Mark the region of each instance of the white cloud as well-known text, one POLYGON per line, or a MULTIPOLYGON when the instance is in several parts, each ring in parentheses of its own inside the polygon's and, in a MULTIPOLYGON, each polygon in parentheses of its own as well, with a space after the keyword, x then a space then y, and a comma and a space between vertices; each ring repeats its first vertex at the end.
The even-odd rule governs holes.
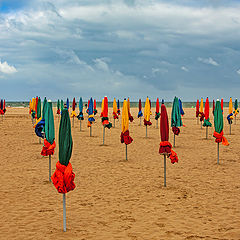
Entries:
POLYGON ((238 72, 237 73, 240 75, 240 69, 236 71, 238 72))
POLYGON ((186 72, 189 72, 189 69, 184 66, 182 66, 181 69, 182 70, 186 72))
POLYGON ((109 72, 109 68, 108 64, 104 61, 104 58, 98 58, 94 60, 93 60, 95 64, 96 67, 100 70, 107 72, 109 72))
POLYGON ((17 71, 17 70, 14 66, 10 66, 5 60, 5 62, 1 62, 1 59, 0 62, 0 72, 7 74, 9 74, 16 73, 17 71))
POLYGON ((198 57, 198 61, 203 62, 201 63, 209 64, 214 66, 218 66, 220 64, 218 63, 210 57, 208 58, 204 58, 198 57))

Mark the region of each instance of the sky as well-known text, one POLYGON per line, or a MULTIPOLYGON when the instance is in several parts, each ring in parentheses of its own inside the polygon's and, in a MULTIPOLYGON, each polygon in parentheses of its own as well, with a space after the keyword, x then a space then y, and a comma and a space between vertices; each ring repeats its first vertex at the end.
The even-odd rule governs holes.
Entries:
POLYGON ((145 99, 147 95, 153 100, 157 97, 171 102, 176 95, 184 101, 194 101, 199 97, 220 98, 229 99, 229 97, 237 98, 240 92, 240 1, 226 0, 172 0, 49 0, 0 0, 0 97, 11 101, 20 100, 28 100, 35 96, 46 96, 50 99, 81 97, 85 100, 92 96, 98 100, 105 96, 122 99, 129 96, 134 102, 140 98, 145 99))

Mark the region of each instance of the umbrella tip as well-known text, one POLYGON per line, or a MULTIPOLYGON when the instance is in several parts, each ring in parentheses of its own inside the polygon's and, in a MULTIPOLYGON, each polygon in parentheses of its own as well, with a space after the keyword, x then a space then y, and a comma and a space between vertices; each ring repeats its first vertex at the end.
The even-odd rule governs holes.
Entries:
POLYGON ((220 101, 218 98, 217 101, 220 101))
POLYGON ((52 102, 49 98, 48 102, 52 102))

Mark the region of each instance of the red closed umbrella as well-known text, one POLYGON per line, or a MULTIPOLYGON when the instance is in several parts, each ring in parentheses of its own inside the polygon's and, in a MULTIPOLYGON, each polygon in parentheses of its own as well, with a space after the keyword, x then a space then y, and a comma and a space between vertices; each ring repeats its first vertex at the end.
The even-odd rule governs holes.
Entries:
POLYGON ((170 142, 168 141, 169 139, 169 124, 167 112, 166 108, 164 104, 162 104, 161 107, 160 126, 160 132, 161 140, 160 144, 159 153, 164 155, 164 185, 166 188, 166 156, 170 158, 172 163, 178 162, 178 158, 176 153, 172 150, 172 146, 170 142))
POLYGON ((213 99, 213 103, 212 112, 214 116, 215 106, 215 101, 213 99))
POLYGON ((75 97, 74 97, 72 105, 72 110, 75 111, 76 104, 75 97))
POLYGON ((221 107, 223 113, 223 97, 221 100, 221 107))

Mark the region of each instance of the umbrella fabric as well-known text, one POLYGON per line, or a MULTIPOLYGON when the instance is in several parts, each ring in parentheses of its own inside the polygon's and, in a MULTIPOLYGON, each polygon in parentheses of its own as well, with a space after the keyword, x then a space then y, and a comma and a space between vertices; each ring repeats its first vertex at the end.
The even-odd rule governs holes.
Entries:
POLYGON ((144 125, 147 126, 151 126, 152 124, 150 120, 151 110, 150 102, 148 96, 146 99, 144 110, 144 125))
POLYGON ((45 125, 45 121, 46 120, 42 119, 36 124, 35 128, 35 132, 38 137, 43 138, 44 138, 43 129, 45 125))
POLYGON ((67 97, 66 106, 67 104, 67 108, 69 111, 69 105, 70 107, 69 100, 67 97))
POLYGON ((57 113, 59 116, 60 112, 60 100, 58 98, 57 105, 57 113))
POLYGON ((5 100, 4 98, 3 105, 3 109, 4 115, 6 111, 6 107, 5 100))
POLYGON ((129 132, 129 118, 128 114, 129 112, 128 108, 128 104, 126 100, 127 99, 124 99, 122 111, 122 130, 120 138, 121 138, 121 143, 125 143, 127 145, 131 143, 132 143, 133 139, 130 137, 129 132))
POLYGON ((0 115, 4 115, 3 103, 3 99, 1 99, 0 104, 0 115))
POLYGON ((118 98, 117 107, 117 114, 120 115, 120 102, 118 98))
POLYGON ((36 97, 35 110, 35 117, 37 120, 37 116, 38 102, 38 97, 36 97))
POLYGON ((236 99, 234 103, 234 113, 233 111, 235 117, 236 115, 237 117, 238 112, 239 114, 238 105, 238 100, 236 99))
POLYGON ((223 145, 229 145, 228 141, 227 140, 223 135, 223 115, 220 102, 221 101, 217 100, 214 112, 214 124, 215 130, 213 135, 216 139, 215 138, 215 142, 220 143, 221 141, 223 145))
POLYGON ((157 98, 156 105, 155 119, 156 120, 158 120, 160 116, 160 112, 159 111, 160 107, 159 102, 159 98, 157 98))
POLYGON ((213 99, 213 103, 212 112, 214 116, 215 105, 215 101, 213 99))
POLYGON ((142 110, 142 106, 141 99, 139 99, 139 107, 138 118, 143 116, 142 110))
POLYGON ((205 108, 204 115, 205 117, 203 125, 205 127, 210 127, 213 125, 210 123, 209 112, 209 100, 207 97, 205 104, 205 108))
POLYGON ((80 120, 84 120, 83 113, 83 104, 82 97, 80 97, 79 104, 79 115, 76 117, 80 120))
POLYGON ((185 114, 183 108, 181 99, 179 99, 179 103, 180 113, 182 116, 185 114))
POLYGON ((230 98, 229 105, 229 115, 227 117, 228 123, 231 124, 232 124, 233 116, 233 107, 232 98, 230 98))
POLYGON ((104 103, 104 98, 102 99, 101 108, 101 112, 100 117, 103 117, 104 103))
POLYGON ((200 114, 199 109, 199 100, 197 100, 196 107, 196 117, 199 117, 199 112, 200 114))
POLYGON ((117 107, 117 103, 115 98, 114 97, 113 106, 113 117, 114 119, 118 119, 117 110, 118 110, 117 107))
POLYGON ((112 126, 112 123, 109 122, 108 115, 108 100, 106 96, 105 96, 103 100, 102 111, 102 122, 103 126, 108 128, 109 130, 112 126))
POLYGON ((177 97, 175 97, 173 102, 171 118, 171 124, 172 130, 175 135, 179 135, 180 131, 179 127, 183 126, 182 125, 182 123, 181 116, 179 106, 179 102, 177 97))
POLYGON ((32 114, 31 114, 33 119, 34 117, 35 119, 35 114, 36 114, 35 110, 36 106, 36 98, 32 98, 32 114))
POLYGON ((71 115, 72 119, 73 117, 77 117, 77 115, 75 111, 76 104, 75 97, 73 100, 72 107, 72 111, 71 115))
POLYGON ((70 162, 69 162, 71 157, 72 151, 73 141, 72 143, 71 129, 71 125, 68 111, 67 109, 63 109, 61 117, 60 125, 59 130, 59 160, 56 165, 56 169, 54 173, 51 178, 53 183, 55 187, 59 193, 66 193, 70 191, 75 189, 75 185, 74 181, 75 175, 73 172, 72 166, 70 162))
POLYGON ((52 102, 47 102, 47 105, 45 115, 45 125, 44 130, 45 128, 45 134, 44 145, 42 149, 41 155, 45 156, 52 155, 54 154, 54 150, 56 146, 55 139, 55 135, 54 120, 52 106, 52 102))
POLYGON ((45 119, 45 116, 47 108, 47 100, 45 96, 43 103, 42 112, 42 119, 45 119))
POLYGON ((41 117, 41 99, 39 96, 37 106, 37 119, 40 119, 41 117))
POLYGON ((92 123, 95 121, 93 111, 93 103, 92 96, 89 101, 88 114, 88 127, 91 127, 92 123))
POLYGON ((168 157, 170 157, 172 163, 178 162, 178 158, 176 153, 172 150, 172 146, 170 142, 168 141, 169 139, 169 125, 167 112, 166 108, 164 104, 162 104, 161 107, 160 125, 160 131, 161 139, 159 151, 160 154, 167 154, 168 157))
POLYGON ((94 99, 94 115, 98 114, 97 113, 96 103, 96 99, 94 99))
POLYGON ((61 112, 62 114, 62 110, 64 109, 64 103, 62 99, 61 102, 61 112))
POLYGON ((134 119, 133 118, 130 112, 130 102, 129 97, 127 101, 128 111, 129 121, 132 122, 133 122, 134 119))
POLYGON ((201 98, 200 107, 199 115, 200 117, 200 121, 204 121, 204 117, 205 117, 203 110, 203 98, 201 98))
POLYGON ((224 107, 223 99, 221 99, 221 107, 223 113, 223 105, 224 107))

